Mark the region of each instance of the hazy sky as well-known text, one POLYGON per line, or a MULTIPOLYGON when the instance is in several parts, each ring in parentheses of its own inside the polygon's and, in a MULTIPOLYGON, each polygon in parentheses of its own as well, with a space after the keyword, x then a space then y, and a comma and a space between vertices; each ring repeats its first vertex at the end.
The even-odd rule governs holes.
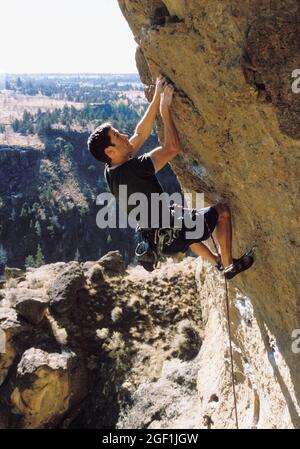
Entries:
POLYGON ((119 73, 137 73, 134 56, 136 45, 131 31, 118 5, 117 0, 1 0, 0 7, 0 28, 1 48, 0 73, 68 72, 119 73))

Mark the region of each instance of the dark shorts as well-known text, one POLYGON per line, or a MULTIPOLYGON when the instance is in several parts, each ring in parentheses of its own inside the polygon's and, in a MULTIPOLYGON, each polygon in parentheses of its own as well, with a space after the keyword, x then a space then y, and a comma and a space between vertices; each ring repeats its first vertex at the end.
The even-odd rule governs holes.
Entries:
POLYGON ((204 231, 202 235, 198 237, 194 238, 186 238, 186 231, 191 232, 192 229, 187 228, 183 226, 180 232, 180 236, 169 245, 164 245, 163 252, 166 255, 170 254, 171 255, 176 253, 181 252, 185 253, 188 249, 191 244, 207 240, 210 236, 210 232, 213 232, 216 226, 218 219, 218 213, 215 207, 212 206, 196 210, 199 214, 199 219, 203 220, 202 214, 205 218, 204 223, 204 231))

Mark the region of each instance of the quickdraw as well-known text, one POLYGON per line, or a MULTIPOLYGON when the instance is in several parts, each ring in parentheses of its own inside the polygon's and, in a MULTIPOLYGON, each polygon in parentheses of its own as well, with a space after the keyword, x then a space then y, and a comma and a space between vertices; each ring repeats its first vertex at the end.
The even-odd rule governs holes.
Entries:
POLYGON ((155 268, 157 268, 159 262, 164 261, 166 260, 166 256, 163 253, 163 249, 164 245, 170 246, 169 245, 180 236, 180 229, 170 228, 159 228, 161 229, 156 229, 154 235, 154 243, 156 246, 156 254, 157 258, 156 261, 155 268))

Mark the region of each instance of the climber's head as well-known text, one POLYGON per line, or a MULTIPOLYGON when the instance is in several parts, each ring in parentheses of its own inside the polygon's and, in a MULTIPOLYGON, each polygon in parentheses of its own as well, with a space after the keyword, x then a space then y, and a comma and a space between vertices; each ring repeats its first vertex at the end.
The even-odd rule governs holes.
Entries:
POLYGON ((123 163, 132 157, 133 153, 133 148, 129 141, 127 134, 122 134, 108 122, 96 128, 90 136, 88 140, 88 147, 93 156, 98 160, 113 165, 123 163))
POLYGON ((105 149, 112 145, 112 143, 110 139, 109 132, 112 126, 109 122, 107 122, 98 127, 97 127, 89 137, 87 144, 88 144, 88 148, 92 155, 99 161, 104 162, 110 164, 111 161, 107 154, 106 155, 105 149))

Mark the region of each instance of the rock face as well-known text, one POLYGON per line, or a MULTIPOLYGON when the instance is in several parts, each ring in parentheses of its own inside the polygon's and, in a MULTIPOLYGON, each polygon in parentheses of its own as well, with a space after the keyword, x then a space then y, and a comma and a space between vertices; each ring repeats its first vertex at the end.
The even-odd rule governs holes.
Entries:
POLYGON ((105 272, 114 275, 120 274, 124 274, 125 272, 125 268, 126 268, 123 260, 119 252, 120 251, 111 251, 103 256, 99 261, 99 265, 103 268, 105 272))
POLYGON ((16 353, 13 343, 14 337, 24 329, 18 316, 16 312, 13 308, 1 307, 0 310, 0 349, 1 353, 0 362, 0 386, 3 383, 7 375, 9 369, 12 365, 14 361, 16 353))
POLYGON ((73 307, 76 307, 77 294, 78 290, 84 288, 85 280, 83 272, 80 267, 78 262, 73 262, 56 278, 51 286, 48 291, 48 295, 50 300, 50 307, 56 312, 60 313, 64 313, 73 307))
MULTIPOLYGON (((300 204, 299 200, 300 96, 292 91, 293 73, 299 67, 299 34, 300 6, 298 0, 255 0, 247 1, 231 0, 227 2, 196 0, 187 1, 179 0, 119 0, 120 7, 133 32, 137 44, 136 63, 150 100, 156 75, 161 72, 174 84, 175 92, 172 108, 183 152, 171 163, 184 191, 205 192, 208 203, 220 200, 228 203, 232 209, 233 220, 234 256, 239 256, 250 244, 256 243, 257 259, 252 269, 232 282, 231 287, 238 288, 252 312, 261 338, 268 349, 270 339, 278 354, 278 360, 272 356, 257 369, 261 378, 275 369, 282 404, 287 404, 290 424, 299 427, 300 379, 300 357, 293 345, 293 336, 300 325, 299 283, 297 268, 299 264, 299 222, 300 204)), ((259 353, 250 345, 247 360, 258 364, 259 353)), ((236 335, 237 348, 244 343, 236 335)), ((217 361, 212 364, 217 369, 217 361)), ((271 425, 282 425, 278 422, 271 425)))
MULTIPOLYGON (((276 340, 267 327, 261 327, 262 317, 249 298, 238 289, 232 287, 229 294, 234 370, 234 375, 236 387, 238 422, 240 428, 296 428, 300 427, 299 410, 293 376, 276 340)), ((230 368, 230 360, 228 330, 226 313, 224 279, 205 263, 198 260, 196 272, 199 293, 201 297, 203 324, 205 336, 199 355, 199 369, 197 375, 197 388, 201 403, 202 419, 203 426, 209 428, 235 428, 234 404, 230 368)))
POLYGON ((72 380, 74 377, 75 354, 71 353, 48 353, 39 349, 32 348, 25 351, 17 368, 17 373, 16 384, 11 396, 11 400, 14 412, 22 416, 22 423, 25 428, 37 428, 46 423, 53 421, 55 422, 68 411, 70 405, 70 399, 77 401, 86 393, 84 388, 73 390, 72 380), (80 392, 80 396, 76 397, 77 392, 80 392))
POLYGON ((42 321, 48 306, 49 298, 41 293, 34 289, 25 289, 27 290, 22 290, 17 293, 16 308, 16 310, 19 314, 21 316, 30 323, 37 324, 42 321))
MULTIPOLYGON (((200 304, 194 300, 196 289, 194 278, 194 258, 189 258, 180 264, 174 264, 171 260, 161 270, 149 274, 141 267, 126 267, 120 253, 111 252, 97 262, 76 262, 51 264, 27 271, 15 287, 10 287, 10 279, 1 291, 0 310, 0 428, 26 428, 81 427, 112 428, 129 424, 143 403, 133 398, 134 390, 144 390, 144 380, 155 384, 159 378, 165 362, 170 361, 174 369, 182 361, 187 371, 187 378, 179 392, 170 396, 167 401, 168 405, 176 397, 175 415, 182 416, 181 402, 191 397, 196 401, 197 359, 202 342, 201 317, 200 304), (39 320, 33 320, 31 314, 20 312, 18 305, 25 302, 26 295, 31 299, 27 309, 34 311, 33 317, 38 314, 38 307, 32 304, 48 297, 47 309, 39 320), (131 411, 133 400, 135 404, 131 411)), ((143 427, 157 419, 149 412, 139 419, 143 427)), ((155 410, 164 407, 160 400, 155 406, 155 410)), ((163 421, 169 418, 161 413, 163 421)), ((151 397, 151 387, 148 392, 151 397)))
MULTIPOLYGON (((103 269, 99 262, 49 264, 25 273, 25 280, 19 280, 17 287, 3 286, 0 305, 0 428, 149 428, 154 429, 177 428, 235 428, 235 420, 223 275, 201 259, 189 257, 179 262, 169 259, 150 274, 139 266, 128 266, 125 272, 114 274, 103 269), (17 312, 18 297, 36 289, 36 297, 44 295, 56 284, 60 285, 67 273, 66 292, 70 281, 77 272, 84 276, 81 288, 73 290, 75 301, 70 308, 61 311, 49 305, 41 320, 34 323, 17 312)), ((249 298, 233 285, 229 293, 234 368, 239 426, 243 428, 287 428, 300 426, 295 383, 289 367, 275 338, 267 327, 261 327, 262 317, 249 298)), ((120 255, 114 253, 107 256, 123 265, 120 255)), ((59 288, 56 294, 61 297, 59 288)))

